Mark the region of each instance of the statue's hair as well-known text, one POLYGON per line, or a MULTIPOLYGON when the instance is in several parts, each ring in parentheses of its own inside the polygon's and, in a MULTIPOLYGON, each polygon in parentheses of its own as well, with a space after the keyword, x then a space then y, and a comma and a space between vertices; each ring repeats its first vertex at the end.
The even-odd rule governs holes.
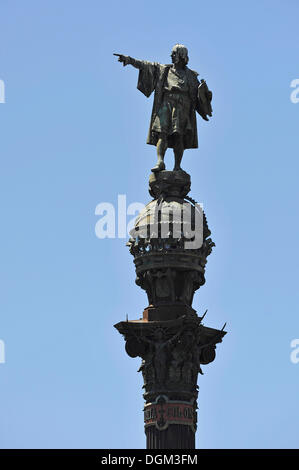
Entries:
POLYGON ((180 58, 187 64, 189 60, 188 54, 188 50, 184 45, 180 44, 173 45, 172 52, 177 51, 179 55, 180 58))

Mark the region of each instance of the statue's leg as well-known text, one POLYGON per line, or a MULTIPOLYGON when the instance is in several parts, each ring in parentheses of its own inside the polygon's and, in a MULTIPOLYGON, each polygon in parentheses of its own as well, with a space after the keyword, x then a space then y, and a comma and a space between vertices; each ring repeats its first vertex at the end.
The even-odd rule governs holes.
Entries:
POLYGON ((157 156, 158 158, 156 166, 152 169, 153 172, 162 171, 160 170, 165 170, 164 156, 167 149, 167 135, 163 133, 160 133, 159 136, 157 144, 157 156))
POLYGON ((177 171, 182 170, 180 166, 184 151, 184 147, 183 138, 182 134, 176 133, 174 135, 174 146, 173 151, 174 149, 175 163, 174 170, 172 171, 177 171))

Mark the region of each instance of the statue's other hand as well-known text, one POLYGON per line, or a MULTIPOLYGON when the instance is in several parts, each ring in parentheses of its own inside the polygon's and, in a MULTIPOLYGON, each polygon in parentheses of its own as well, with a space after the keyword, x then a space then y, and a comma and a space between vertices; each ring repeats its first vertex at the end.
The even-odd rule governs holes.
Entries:
POLYGON ((124 64, 122 65, 125 66, 129 64, 130 60, 129 56, 122 55, 120 54, 115 53, 112 55, 118 56, 118 61, 124 64))

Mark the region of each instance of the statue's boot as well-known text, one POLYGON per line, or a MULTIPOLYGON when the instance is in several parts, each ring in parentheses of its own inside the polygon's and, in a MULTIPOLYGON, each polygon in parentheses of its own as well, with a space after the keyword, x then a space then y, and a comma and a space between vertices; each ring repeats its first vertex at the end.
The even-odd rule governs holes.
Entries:
POLYGON ((163 161, 162 161, 158 163, 157 164, 157 165, 150 170, 153 172, 158 172, 164 170, 165 170, 165 165, 163 161))

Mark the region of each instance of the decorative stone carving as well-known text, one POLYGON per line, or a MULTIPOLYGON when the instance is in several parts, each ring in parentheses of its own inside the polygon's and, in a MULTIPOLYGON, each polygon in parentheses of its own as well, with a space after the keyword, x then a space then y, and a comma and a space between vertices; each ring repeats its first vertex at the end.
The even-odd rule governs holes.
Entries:
POLYGON ((155 322, 143 322, 145 320, 121 322, 114 326, 124 335, 126 342, 126 350, 131 357, 139 356, 143 359, 139 369, 142 373, 144 381, 145 396, 151 399, 161 393, 168 395, 170 391, 188 399, 197 398, 197 378, 198 372, 202 373, 200 364, 207 364, 214 360, 216 344, 221 342, 226 332, 205 327, 201 322, 201 318, 186 315, 175 320, 155 322))
POLYGON ((158 161, 149 178, 149 192, 153 200, 149 202, 136 219, 127 244, 134 259, 136 274, 136 283, 147 293, 148 305, 144 310, 142 319, 117 323, 115 327, 125 337, 127 354, 131 357, 140 357, 142 361, 139 370, 143 375, 145 404, 144 415, 148 448, 194 448, 197 416, 198 373, 202 374, 201 365, 214 361, 216 345, 221 342, 225 332, 204 326, 192 305, 195 292, 205 283, 205 270, 207 259, 215 245, 211 238, 206 216, 200 205, 188 195, 191 187, 190 175, 180 168, 184 148, 198 148, 195 110, 206 121, 212 114, 211 100, 212 94, 204 80, 199 81, 196 73, 187 67, 189 53, 184 45, 176 44, 171 52, 172 64, 163 65, 156 62, 141 61, 121 54, 115 54, 123 65, 131 65, 139 69, 138 89, 148 97, 155 90, 155 97, 147 143, 157 146, 158 161), (174 171, 165 171, 164 157, 167 147, 173 148, 175 160, 174 171))
MULTIPOLYGON (((149 305, 143 312, 143 320, 122 322, 115 325, 119 332, 124 335, 126 342, 126 352, 132 357, 139 356, 142 360, 139 370, 142 374, 144 383, 144 396, 146 403, 146 419, 145 424, 147 429, 154 424, 158 430, 166 429, 168 421, 163 418, 167 400, 177 400, 181 403, 192 403, 192 416, 196 418, 198 388, 197 383, 198 373, 203 374, 201 365, 211 363, 215 358, 216 343, 221 342, 226 332, 205 327, 192 306, 194 294, 204 283, 205 265, 214 245, 205 215, 202 210, 193 199, 187 196, 190 185, 190 177, 184 172, 161 171, 150 176, 150 194, 155 197, 137 217, 128 245, 133 256, 136 270, 136 284, 146 291, 149 305), (191 240, 191 232, 199 213, 202 222, 197 229, 202 231, 202 244, 194 249, 187 248, 185 243, 191 240), (189 229, 186 214, 192 218, 189 229)), ((196 420, 178 421, 189 426, 192 421, 192 429, 196 429, 196 420)), ((176 409, 181 411, 181 405, 177 404, 176 409)))

